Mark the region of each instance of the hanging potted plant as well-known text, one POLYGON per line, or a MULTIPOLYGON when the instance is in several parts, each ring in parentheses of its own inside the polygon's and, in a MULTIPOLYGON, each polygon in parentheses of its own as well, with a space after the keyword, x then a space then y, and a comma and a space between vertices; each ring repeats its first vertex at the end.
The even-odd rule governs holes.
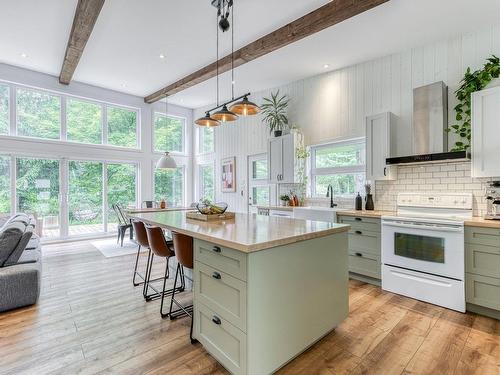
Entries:
POLYGON ((263 101, 264 102, 261 107, 262 113, 264 116, 263 120, 268 126, 271 134, 274 132, 275 137, 278 137, 282 135, 284 130, 288 129, 288 119, 286 115, 287 110, 289 102, 289 99, 287 95, 279 96, 279 89, 275 94, 271 93, 271 98, 264 98, 263 101))

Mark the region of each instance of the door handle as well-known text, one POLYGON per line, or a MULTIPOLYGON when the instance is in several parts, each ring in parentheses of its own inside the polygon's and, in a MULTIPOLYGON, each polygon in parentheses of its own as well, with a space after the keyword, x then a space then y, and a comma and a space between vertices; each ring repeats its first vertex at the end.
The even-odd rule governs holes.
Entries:
POLYGON ((215 279, 220 280, 221 278, 221 277, 220 273, 216 272, 213 272, 212 277, 215 279))
POLYGON ((218 325, 222 324, 221 323, 221 319, 218 317, 214 315, 212 319, 212 322, 218 325))
POLYGON ((221 253, 221 248, 218 246, 214 246, 212 249, 212 251, 217 253, 221 253))

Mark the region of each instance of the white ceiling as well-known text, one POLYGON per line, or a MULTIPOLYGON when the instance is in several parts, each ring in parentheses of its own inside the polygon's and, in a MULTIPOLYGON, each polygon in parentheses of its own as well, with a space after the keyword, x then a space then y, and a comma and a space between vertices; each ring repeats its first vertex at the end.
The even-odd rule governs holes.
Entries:
MULTIPOLYGON (((210 6, 210 0, 107 0, 105 4, 74 76, 74 80, 141 96, 145 96, 162 87, 177 80, 215 60, 215 9, 210 6), (160 59, 159 54, 164 54, 166 58, 160 59)), ((325 71, 324 65, 329 63, 329 69, 339 68, 466 32, 497 23, 500 16, 500 0, 392 0, 386 4, 238 68, 235 73, 237 93, 259 90, 280 85, 325 71)), ((59 74, 77 0, 0 0, 0 61, 55 75, 59 74)), ((240 47, 325 4, 329 0, 235 0, 235 49, 240 47)), ((170 102, 192 108, 196 108, 214 102, 216 80, 212 79, 171 97, 170 102)), ((229 52, 230 43, 229 35, 223 35, 221 42, 225 53, 229 52)), ((228 96, 229 81, 227 75, 221 83, 224 89, 221 96, 228 96)))

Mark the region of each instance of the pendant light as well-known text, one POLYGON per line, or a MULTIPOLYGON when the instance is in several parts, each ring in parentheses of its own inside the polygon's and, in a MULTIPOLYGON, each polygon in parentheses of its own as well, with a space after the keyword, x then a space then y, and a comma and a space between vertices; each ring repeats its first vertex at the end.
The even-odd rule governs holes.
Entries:
POLYGON ((255 115, 259 113, 260 111, 260 107, 254 103, 250 101, 249 101, 247 96, 243 96, 245 97, 240 101, 235 103, 230 107, 230 111, 238 115, 244 116, 251 115, 255 115))
POLYGON ((229 122, 236 121, 238 118, 237 114, 233 113, 232 111, 228 110, 227 105, 224 105, 221 110, 218 111, 213 114, 212 117, 217 120, 223 122, 229 122))
MULTIPOLYGON (((175 159, 171 156, 170 156, 169 152, 165 152, 156 164, 156 169, 161 170, 169 170, 176 169, 177 165, 175 159)), ((165 99, 165 112, 166 120, 168 117, 168 97, 166 94, 165 99)))
POLYGON ((215 127, 220 125, 220 121, 216 119, 209 114, 211 113, 207 111, 204 117, 200 118, 195 121, 195 124, 206 127, 215 127))

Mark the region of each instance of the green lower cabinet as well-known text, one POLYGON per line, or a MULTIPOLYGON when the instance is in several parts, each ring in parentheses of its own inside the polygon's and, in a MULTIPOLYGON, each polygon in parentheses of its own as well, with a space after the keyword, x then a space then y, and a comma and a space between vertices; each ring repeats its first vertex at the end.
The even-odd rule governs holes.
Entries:
POLYGON ((466 290, 466 300, 469 310, 482 314, 497 318, 500 316, 500 230, 491 228, 473 227, 466 227, 465 234, 465 266, 466 274, 465 278, 466 290))
POLYGON ((351 225, 348 237, 349 259, 349 270, 351 277, 378 285, 381 278, 381 220, 376 218, 345 216, 339 215, 339 222, 345 224, 351 225))
POLYGON ((500 310, 500 279, 466 273, 466 302, 496 310, 500 310))

